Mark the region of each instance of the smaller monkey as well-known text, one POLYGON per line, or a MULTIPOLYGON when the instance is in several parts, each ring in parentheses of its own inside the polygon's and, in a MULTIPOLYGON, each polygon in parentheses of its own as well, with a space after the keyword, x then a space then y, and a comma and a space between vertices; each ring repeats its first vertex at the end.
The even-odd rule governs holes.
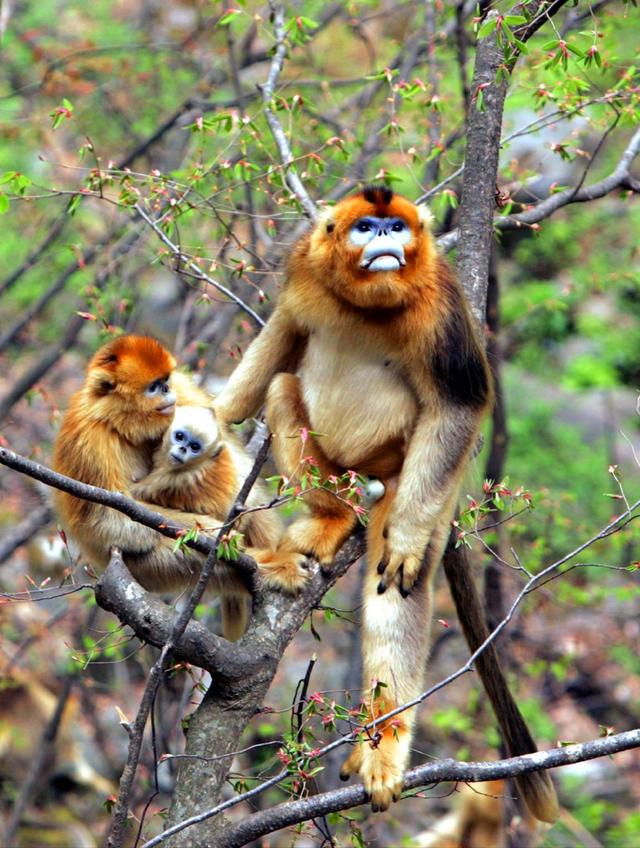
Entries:
MULTIPOLYGON (((132 494, 138 499, 167 508, 184 510, 191 513, 206 515, 222 522, 227 518, 242 484, 252 468, 252 460, 230 433, 222 433, 212 408, 178 405, 171 425, 153 456, 153 467, 148 476, 133 486, 132 494)), ((274 510, 260 509, 240 517, 235 526, 245 537, 247 545, 246 552, 257 561, 262 578, 268 584, 294 593, 306 579, 304 568, 305 558, 301 555, 276 551, 283 532, 282 524, 274 510)), ((246 629, 248 592, 239 586, 235 594, 225 593, 222 600, 222 617, 223 631, 228 638, 239 639, 246 629)), ((245 502, 250 510, 267 502, 268 494, 263 483, 257 480, 245 502)))

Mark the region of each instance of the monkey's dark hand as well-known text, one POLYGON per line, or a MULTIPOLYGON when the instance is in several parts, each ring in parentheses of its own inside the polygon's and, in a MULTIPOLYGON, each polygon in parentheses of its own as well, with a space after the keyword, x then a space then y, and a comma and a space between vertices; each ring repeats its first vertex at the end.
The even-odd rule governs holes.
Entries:
POLYGON ((407 549, 407 546, 395 544, 391 536, 385 532, 386 539, 383 556, 377 567, 377 572, 382 576, 377 588, 378 594, 383 594, 395 580, 402 596, 407 597, 413 588, 419 575, 422 559, 421 555, 407 549))

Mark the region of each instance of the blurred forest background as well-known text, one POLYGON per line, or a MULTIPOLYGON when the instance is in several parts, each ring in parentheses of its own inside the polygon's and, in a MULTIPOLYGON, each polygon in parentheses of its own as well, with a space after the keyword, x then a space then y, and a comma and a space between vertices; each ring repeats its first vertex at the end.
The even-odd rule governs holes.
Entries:
MULTIPOLYGON (((0 439, 13 450, 49 465, 56 426, 92 352, 112 334, 131 331, 156 335, 215 392, 259 328, 251 314, 214 287, 219 282, 265 319, 281 284, 287 247, 304 226, 304 206, 291 190, 268 118, 275 115, 293 156, 289 167, 315 202, 335 200, 364 182, 383 181, 414 200, 427 195, 439 236, 456 227, 467 108, 482 108, 482 92, 471 89, 478 11, 474 3, 422 0, 291 3, 285 12, 286 61, 271 93, 268 88, 275 36, 268 6, 249 0, 228 6, 208 0, 14 1, 0 3, 0 439)), ((505 404, 486 431, 484 452, 474 460, 465 491, 479 502, 485 476, 503 485, 491 504, 511 520, 480 536, 473 512, 463 525, 494 621, 499 621, 524 580, 519 565, 534 573, 589 539, 639 497, 640 279, 640 207, 629 185, 591 202, 569 204, 539 223, 496 233, 489 315, 489 341, 505 404)), ((103 838, 128 739, 119 719, 135 715, 142 685, 156 654, 93 604, 91 571, 77 565, 58 531, 46 488, 4 467, 0 472, 0 755, 2 824, 20 845, 98 846, 103 838)), ((640 121, 640 30, 635 2, 572 2, 530 39, 513 75, 505 108, 495 215, 505 217, 569 186, 586 186, 612 174, 640 121)), ((600 541, 527 599, 502 642, 515 692, 541 748, 640 726, 638 530, 631 520, 622 532, 600 541)), ((271 710, 255 717, 244 746, 278 741, 289 728, 295 685, 317 653, 309 692, 326 692, 326 705, 356 683, 359 570, 355 565, 292 643, 266 703, 271 710)), ((556 774, 563 814, 559 823, 536 838, 540 846, 633 846, 640 832, 639 756, 633 751, 559 770, 556 774)), ((176 771, 170 758, 154 769, 154 759, 183 749, 182 723, 206 682, 199 670, 177 665, 163 683, 155 710, 155 750, 145 745, 133 807, 146 837, 160 831, 176 771)), ((468 674, 430 699, 420 717, 416 758, 497 759, 499 738, 474 676, 468 674)), ((453 792, 442 785, 375 817, 362 808, 328 818, 337 845, 421 845, 419 835, 450 808, 453 792)), ((430 684, 449 674, 468 657, 445 586, 439 589, 430 684)), ((279 765, 274 744, 238 756, 230 795, 279 765)), ((264 845, 322 845, 323 836, 310 824, 297 837, 290 831, 266 839, 264 845)), ((498 25, 498 42, 511 49, 518 19, 498 25)), ((335 785, 335 761, 317 777, 324 789, 335 785)), ((197 611, 215 629, 216 601, 197 611)), ((255 802, 264 806, 287 796, 274 789, 255 802)))

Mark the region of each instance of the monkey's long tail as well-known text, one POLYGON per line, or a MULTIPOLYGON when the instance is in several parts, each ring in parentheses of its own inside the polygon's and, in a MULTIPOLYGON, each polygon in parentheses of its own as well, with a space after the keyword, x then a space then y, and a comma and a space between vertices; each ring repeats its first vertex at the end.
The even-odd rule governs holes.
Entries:
MULTIPOLYGON (((515 756, 536 752, 537 748, 523 717, 510 692, 499 662, 495 647, 491 643, 476 660, 475 664, 500 726, 504 742, 509 754, 515 756)), ((456 548, 450 543, 447 547, 443 559, 444 568, 465 637, 471 651, 475 651, 486 640, 489 635, 482 604, 472 576, 466 553, 462 547, 456 548)), ((546 771, 527 773, 515 778, 516 784, 530 812, 539 820, 552 823, 557 819, 559 811, 557 797, 551 780, 546 771)))
POLYGON ((230 641, 236 641, 240 639, 245 632, 248 620, 248 614, 247 601, 245 597, 234 595, 224 595, 221 600, 221 607, 222 629, 223 636, 230 641))

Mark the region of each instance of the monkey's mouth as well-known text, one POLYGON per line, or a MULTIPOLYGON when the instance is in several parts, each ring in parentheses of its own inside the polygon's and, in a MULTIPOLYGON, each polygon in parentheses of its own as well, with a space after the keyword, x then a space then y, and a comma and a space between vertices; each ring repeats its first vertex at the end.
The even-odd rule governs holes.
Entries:
POLYGON ((407 264, 404 259, 391 254, 382 254, 372 259, 361 263, 361 269, 369 271, 395 271, 407 264))
POLYGON ((174 413, 175 407, 175 402, 171 402, 164 405, 157 407, 156 411, 163 415, 170 415, 174 413))
POLYGON ((362 258, 360 264, 360 269, 368 271, 396 271, 405 265, 404 251, 401 245, 394 243, 392 239, 380 237, 365 247, 362 253, 362 258))
POLYGON ((170 460, 173 464, 180 465, 184 464, 184 460, 178 456, 174 454, 171 453, 169 454, 170 460))

